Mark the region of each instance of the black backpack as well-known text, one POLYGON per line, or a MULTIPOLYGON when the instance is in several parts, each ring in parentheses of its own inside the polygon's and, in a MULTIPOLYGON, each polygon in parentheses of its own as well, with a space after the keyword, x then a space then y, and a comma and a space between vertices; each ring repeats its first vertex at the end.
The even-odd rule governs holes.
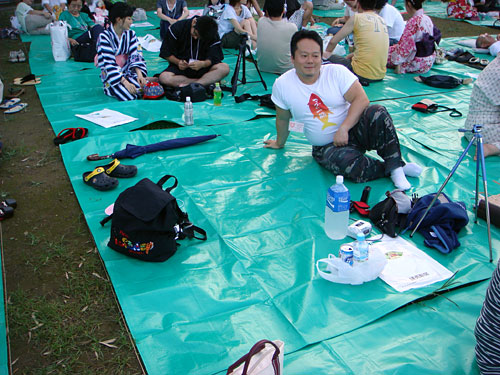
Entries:
POLYGON ((156 184, 146 178, 121 193, 114 204, 113 214, 100 221, 103 226, 107 221, 112 220, 110 239, 108 243, 109 247, 123 254, 146 261, 157 262, 165 261, 175 253, 178 245, 176 241, 186 238, 195 238, 203 241, 208 238, 205 231, 189 222, 188 215, 180 209, 176 200, 170 193, 178 184, 177 178, 170 175, 165 175, 156 184), (163 190, 162 186, 170 177, 175 180, 174 185, 163 190))
POLYGON ((393 238, 397 237, 398 233, 406 227, 406 221, 411 205, 411 201, 409 197, 407 197, 405 193, 397 189, 391 192, 387 191, 386 194, 387 198, 377 204, 370 210, 369 217, 373 224, 380 229, 383 233, 388 235, 393 238), (400 229, 396 230, 398 226, 400 229))

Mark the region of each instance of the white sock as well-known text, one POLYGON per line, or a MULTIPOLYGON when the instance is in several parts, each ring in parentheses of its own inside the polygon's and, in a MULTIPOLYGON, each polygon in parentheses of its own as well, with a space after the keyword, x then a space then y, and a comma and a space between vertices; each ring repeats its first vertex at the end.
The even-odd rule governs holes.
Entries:
POLYGON ((405 173, 402 166, 391 171, 391 178, 396 188, 403 190, 407 190, 411 188, 411 184, 409 182, 406 178, 405 173))
POLYGON ((405 166, 402 167, 405 175, 411 177, 419 177, 423 170, 424 169, 415 163, 406 163, 405 166))

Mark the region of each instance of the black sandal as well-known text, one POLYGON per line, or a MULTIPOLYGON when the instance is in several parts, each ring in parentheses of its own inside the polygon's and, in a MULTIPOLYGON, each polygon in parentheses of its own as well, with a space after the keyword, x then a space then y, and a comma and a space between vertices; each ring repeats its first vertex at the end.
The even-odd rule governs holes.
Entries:
POLYGON ((104 168, 105 172, 108 176, 119 178, 129 178, 134 177, 137 173, 137 167, 134 165, 122 165, 118 159, 114 159, 112 162, 104 166, 101 166, 101 168, 104 168))
POLYGON ((14 209, 11 207, 1 207, 0 210, 0 221, 12 217, 14 213, 14 209))
POLYGON ((11 198, 8 198, 0 202, 0 208, 10 207, 12 208, 16 208, 17 206, 17 202, 16 200, 11 198))
POLYGON ((103 167, 97 167, 92 171, 83 173, 83 180, 87 185, 91 186, 97 190, 102 191, 107 191, 113 189, 118 185, 118 181, 116 178, 110 177, 106 174, 103 167))

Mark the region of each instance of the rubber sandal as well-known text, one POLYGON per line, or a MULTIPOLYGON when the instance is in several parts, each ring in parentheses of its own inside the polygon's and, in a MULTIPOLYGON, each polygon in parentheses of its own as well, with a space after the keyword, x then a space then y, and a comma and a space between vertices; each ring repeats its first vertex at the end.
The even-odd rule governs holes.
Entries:
POLYGON ((2 102, 0 105, 0 109, 9 109, 13 107, 21 101, 19 98, 14 98, 10 99, 7 99, 3 101, 2 102))
POLYGON ((0 221, 5 219, 8 218, 12 217, 14 213, 14 209, 11 207, 3 207, 1 208, 0 209, 0 221))
POLYGON ((17 207, 17 202, 16 200, 11 198, 7 198, 0 202, 0 208, 8 207, 15 208, 17 207))
POLYGON ((108 176, 119 178, 129 178, 134 177, 137 173, 137 167, 134 165, 122 165, 118 159, 114 159, 112 162, 104 166, 99 167, 104 168, 105 172, 108 176))
POLYGON ((487 66, 489 64, 489 60, 485 59, 482 59, 478 62, 483 66, 487 66))
POLYGON ((29 105, 26 103, 20 103, 9 109, 4 112, 6 114, 12 114, 17 113, 21 111, 27 107, 29 105))
POLYGON ((77 128, 68 128, 61 130, 53 140, 55 145, 58 145, 66 143, 72 141, 84 138, 88 135, 88 129, 86 128, 79 127, 77 128))
POLYGON ((115 178, 107 176, 103 167, 97 167, 92 171, 83 173, 83 179, 84 183, 100 191, 107 191, 113 189, 118 185, 118 180, 115 178))
POLYGON ((472 57, 474 58, 470 58, 468 62, 472 64, 474 64, 479 63, 480 59, 476 57, 472 57))

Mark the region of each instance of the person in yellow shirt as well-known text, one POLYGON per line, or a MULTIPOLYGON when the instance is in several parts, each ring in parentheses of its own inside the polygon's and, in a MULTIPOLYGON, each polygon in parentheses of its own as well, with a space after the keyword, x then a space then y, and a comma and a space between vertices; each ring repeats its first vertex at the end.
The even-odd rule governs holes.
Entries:
POLYGON ((357 9, 357 13, 347 21, 340 31, 333 36, 325 50, 324 57, 334 63, 341 64, 345 66, 358 76, 361 83, 366 85, 372 82, 381 80, 385 77, 389 44, 389 36, 385 21, 374 11, 376 0, 358 0, 357 9), (332 54, 337 44, 353 32, 354 40, 354 52, 345 57, 332 54))

